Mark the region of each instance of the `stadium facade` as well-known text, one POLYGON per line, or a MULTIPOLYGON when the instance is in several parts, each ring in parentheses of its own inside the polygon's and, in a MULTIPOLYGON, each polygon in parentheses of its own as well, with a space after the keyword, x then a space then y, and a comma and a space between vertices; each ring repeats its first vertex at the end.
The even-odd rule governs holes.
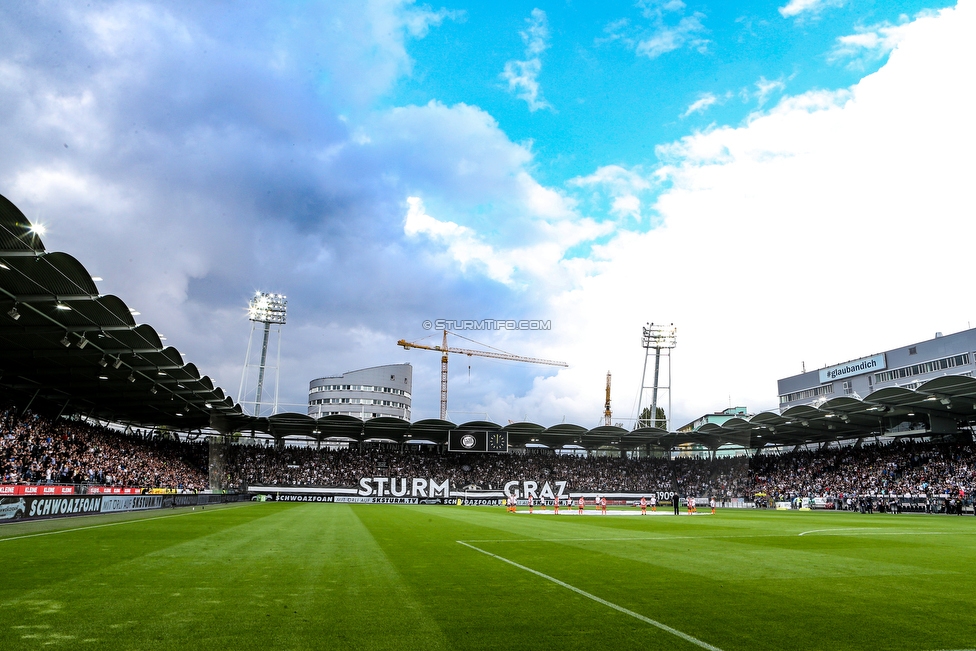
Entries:
POLYGON ((800 405, 818 405, 837 397, 846 396, 860 399, 883 388, 896 387, 913 390, 927 381, 946 375, 973 377, 976 357, 976 329, 970 329, 944 336, 940 332, 932 339, 873 354, 778 380, 779 403, 781 411, 800 405))
POLYGON ((409 421, 411 416, 412 366, 408 363, 371 367, 347 372, 340 375, 318 378, 311 381, 309 391, 308 415, 314 417, 333 415, 353 416, 363 420, 382 417, 393 417, 409 421))

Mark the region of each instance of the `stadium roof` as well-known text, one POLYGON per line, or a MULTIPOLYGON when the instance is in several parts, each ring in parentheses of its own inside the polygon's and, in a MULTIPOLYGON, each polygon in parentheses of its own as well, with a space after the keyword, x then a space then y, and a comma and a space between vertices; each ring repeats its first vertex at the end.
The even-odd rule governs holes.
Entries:
POLYGON ((163 426, 188 431, 209 427, 212 414, 240 415, 241 409, 173 347, 163 345, 158 333, 149 325, 136 325, 131 311, 118 296, 100 295, 93 279, 81 263, 68 254, 45 251, 40 235, 21 212, 3 196, 0 200, 0 388, 22 405, 31 404, 91 415, 106 420, 155 427, 163 426))
POLYGON ((976 421, 976 379, 948 374, 913 388, 897 387, 882 388, 863 399, 850 396, 838 397, 815 406, 795 406, 781 413, 767 411, 748 418, 732 418, 721 424, 707 424, 692 432, 670 432, 649 427, 632 431, 610 426, 591 428, 564 423, 550 427, 522 422, 503 426, 483 420, 459 424, 433 419, 410 422, 387 417, 363 421, 353 416, 331 415, 316 418, 295 412, 263 417, 248 416, 174 347, 164 346, 158 333, 149 325, 135 323, 132 312, 119 297, 99 294, 94 280, 82 264, 68 254, 45 251, 38 231, 12 203, 0 195, 0 389, 22 407, 30 405, 146 427, 166 427, 187 432, 211 427, 221 432, 265 432, 276 438, 302 437, 339 440, 429 441, 446 444, 451 429, 507 431, 511 445, 578 446, 589 449, 602 448, 635 449, 647 446, 668 448, 692 442, 713 449, 729 444, 752 448, 845 440, 897 431, 947 433, 976 421))

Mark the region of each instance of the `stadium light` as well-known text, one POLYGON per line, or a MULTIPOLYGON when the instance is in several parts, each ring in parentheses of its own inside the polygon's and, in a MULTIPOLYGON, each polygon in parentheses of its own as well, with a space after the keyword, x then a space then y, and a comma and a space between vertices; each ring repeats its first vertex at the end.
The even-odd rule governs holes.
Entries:
POLYGON ((127 378, 128 381, 134 383, 136 379, 133 372, 130 372, 130 374, 127 378))
POLYGON ((651 348, 672 349, 676 347, 676 328, 673 323, 668 325, 650 323, 642 328, 643 332, 642 341, 643 348, 651 348))
MULTIPOLYGON (((256 394, 254 404, 254 415, 260 416, 264 385, 264 378, 267 361, 268 346, 272 324, 277 326, 278 338, 278 354, 280 363, 280 327, 286 323, 287 301, 286 296, 282 294, 261 292, 257 291, 249 302, 248 311, 248 317, 251 322, 263 324, 263 342, 258 372, 256 394)), ((244 386, 250 359, 251 342, 249 340, 244 369, 242 376, 240 394, 244 396, 244 386)), ((275 396, 272 412, 276 411, 277 407, 278 377, 280 366, 275 365, 275 396)), ((251 332, 253 337, 255 326, 252 326, 251 332)))
POLYGON ((156 385, 154 385, 150 388, 150 392, 152 395, 156 395, 158 391, 156 385))
POLYGON ((99 366, 100 366, 104 368, 107 367, 108 363, 107 359, 104 354, 98 362, 99 366))
POLYGON ((87 345, 89 342, 86 337, 84 333, 82 333, 76 345, 80 349, 84 349, 87 345))
POLYGON ((252 321, 270 324, 278 324, 283 325, 286 321, 287 301, 286 296, 279 294, 257 292, 254 297, 250 300, 248 310, 248 318, 252 321))
POLYGON ((66 332, 64 336, 60 341, 60 343, 66 347, 66 348, 71 346, 71 341, 69 338, 67 333, 66 332))
POLYGON ((122 363, 120 356, 117 356, 112 363, 112 365, 114 369, 118 369, 121 367, 122 363))
POLYGON ((16 302, 13 307, 8 311, 8 315, 14 320, 18 320, 21 316, 17 308, 16 302))

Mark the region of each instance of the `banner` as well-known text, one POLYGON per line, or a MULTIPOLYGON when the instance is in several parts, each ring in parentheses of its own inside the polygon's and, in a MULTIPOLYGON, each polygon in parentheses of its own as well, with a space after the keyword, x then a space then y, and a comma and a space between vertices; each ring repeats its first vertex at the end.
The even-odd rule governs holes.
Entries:
POLYGON ((24 506, 25 510, 20 517, 27 519, 81 515, 99 513, 101 508, 101 496, 70 496, 68 497, 29 497, 23 498, 25 502, 24 506))
MULTIPOLYGON (((430 503, 426 500, 420 501, 416 498, 377 497, 340 496, 336 496, 333 502, 340 503, 355 503, 378 504, 407 504, 430 503)), ((435 503, 440 503, 440 500, 432 502, 435 503)))
POLYGON ((156 509, 161 508, 163 504, 163 496, 159 495, 121 496, 103 496, 100 511, 104 513, 134 511, 156 509))
POLYGON ((124 487, 102 486, 89 486, 87 490, 88 494, 117 495, 138 495, 142 494, 147 490, 140 487, 124 487))
POLYGON ((5 495, 68 495, 75 494, 75 487, 70 485, 0 485, 0 496, 5 495))
POLYGON ((26 515, 27 507, 26 499, 22 497, 0 497, 0 521, 19 519, 26 515))
POLYGON ((330 495, 320 495, 316 494, 312 495, 302 494, 273 494, 266 495, 266 499, 271 501, 290 502, 325 502, 330 503, 335 501, 339 501, 343 498, 337 498, 330 495))

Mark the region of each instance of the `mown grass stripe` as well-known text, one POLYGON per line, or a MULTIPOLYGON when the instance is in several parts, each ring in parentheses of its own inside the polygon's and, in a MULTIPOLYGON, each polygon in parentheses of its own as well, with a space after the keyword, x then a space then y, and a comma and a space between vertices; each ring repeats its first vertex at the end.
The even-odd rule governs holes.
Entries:
MULTIPOLYGON (((136 518, 108 523, 61 529, 43 532, 6 537, 0 537, 0 543, 8 541, 24 539, 94 529, 127 524, 180 517, 197 513, 205 514, 207 512, 202 510, 200 512, 192 511, 181 513, 145 518, 136 518)), ((250 505, 239 505, 232 507, 216 508, 211 511, 211 513, 250 505)), ((106 515, 104 514, 93 514, 96 515, 106 515)))
POLYGON ((721 649, 662 623, 635 612, 578 588, 553 577, 465 542, 458 539, 457 543, 537 576, 603 605, 651 625, 702 648, 712 651, 722 651, 721 649))

